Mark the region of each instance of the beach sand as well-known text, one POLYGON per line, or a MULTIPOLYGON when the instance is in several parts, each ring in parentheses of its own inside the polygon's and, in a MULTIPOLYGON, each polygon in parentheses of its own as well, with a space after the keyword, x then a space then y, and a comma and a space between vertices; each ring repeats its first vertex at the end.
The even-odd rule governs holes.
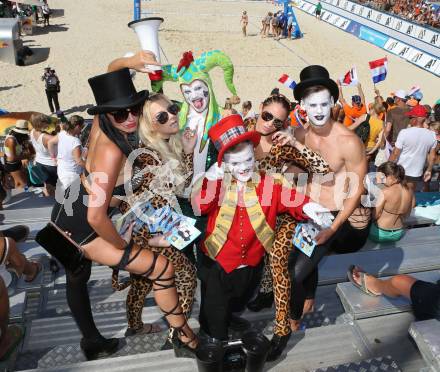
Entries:
MULTIPOLYGON (((154 0, 142 2, 144 16, 162 16, 165 20, 160 29, 159 38, 163 52, 162 63, 178 64, 183 51, 192 50, 196 56, 205 50, 220 49, 230 56, 235 66, 234 82, 241 100, 251 100, 255 107, 276 87, 293 100, 293 93, 277 81, 284 72, 297 81, 302 68, 310 64, 322 64, 329 70, 333 78, 341 77, 350 67, 356 65, 368 102, 373 98, 373 86, 367 61, 385 56, 385 51, 308 15, 297 9, 296 13, 304 38, 297 40, 286 40, 276 41, 271 38, 263 38, 259 35, 261 20, 266 13, 280 8, 264 1, 154 0), (249 17, 248 37, 242 37, 240 19, 243 10, 247 10, 249 17)), ((49 65, 55 69, 61 81, 60 105, 67 114, 78 113, 88 117, 85 110, 95 103, 87 79, 104 72, 110 61, 130 51, 136 52, 140 47, 136 35, 126 25, 133 17, 133 2, 126 0, 104 0, 82 1, 50 0, 49 4, 56 12, 49 28, 37 27, 33 36, 23 36, 24 43, 36 52, 34 64, 21 67, 0 62, 0 107, 9 111, 25 111, 32 110, 48 113, 48 106, 41 77, 44 66, 49 65), (47 53, 47 60, 42 60, 47 53)), ((423 103, 433 104, 439 98, 438 91, 439 78, 393 55, 389 55, 389 74, 386 81, 377 85, 385 98, 392 90, 407 89, 414 85, 420 85, 424 94, 423 103)), ((221 68, 216 68, 211 72, 218 101, 221 105, 230 94, 225 85, 221 68)), ((179 89, 176 83, 166 82, 163 89, 171 98, 181 100, 179 89)), ((135 84, 138 89, 150 89, 147 75, 137 74, 135 84)), ((356 89, 348 86, 343 92, 348 101, 356 89)))

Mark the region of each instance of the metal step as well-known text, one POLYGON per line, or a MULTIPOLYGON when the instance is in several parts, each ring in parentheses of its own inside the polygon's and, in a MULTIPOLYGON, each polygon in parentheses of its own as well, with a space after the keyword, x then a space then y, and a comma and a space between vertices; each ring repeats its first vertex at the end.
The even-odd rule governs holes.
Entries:
POLYGON ((414 320, 414 316, 410 313, 395 314, 366 319, 356 320, 353 323, 364 343, 370 352, 372 357, 390 355, 404 372, 419 372, 427 366, 416 346, 408 336, 408 329, 410 325, 414 320))
MULTIPOLYGON (((440 226, 432 226, 428 227, 424 227, 411 229, 406 230, 405 234, 402 238, 398 243, 399 248, 400 247, 406 246, 410 247, 414 247, 427 244, 435 243, 439 239, 440 235, 440 226)), ((367 240, 366 244, 362 247, 361 251, 372 250, 377 250, 387 248, 392 248, 396 247, 396 242, 382 243, 376 243, 372 241, 367 240)))
MULTIPOLYGON (((411 301, 403 297, 393 298, 383 296, 373 297, 365 294, 357 288, 350 282, 337 284, 336 291, 340 298, 346 312, 350 314, 355 319, 360 319, 403 312, 411 311, 411 301)), ((414 277, 420 280, 431 282, 435 282, 440 279, 440 270, 435 270, 433 271, 422 272, 410 274, 414 277)))
POLYGON ((402 372, 395 361, 389 356, 384 357, 380 357, 369 359, 364 360, 359 362, 353 362, 322 368, 317 369, 311 372, 356 372, 360 371, 365 372, 402 372))
POLYGON ((435 371, 440 371, 440 321, 435 319, 429 319, 431 320, 420 321, 412 323, 409 329, 409 333, 416 343, 426 363, 435 371))
POLYGON ((347 281, 347 269, 352 264, 360 266, 368 272, 374 275, 383 277, 400 273, 410 273, 440 269, 440 256, 438 253, 438 242, 428 243, 415 247, 401 246, 399 242, 396 242, 396 247, 382 250, 372 251, 362 251, 353 253, 325 256, 319 265, 319 284, 333 284, 347 281))
POLYGON ((175 358, 173 349, 165 351, 144 353, 133 355, 117 357, 110 360, 104 359, 88 362, 82 362, 72 365, 58 366, 51 368, 28 369, 26 372, 36 371, 43 372, 82 372, 80 371, 89 372, 118 372, 122 371, 127 372, 139 372, 143 371, 154 372, 192 372, 197 371, 196 361, 188 358, 175 358))

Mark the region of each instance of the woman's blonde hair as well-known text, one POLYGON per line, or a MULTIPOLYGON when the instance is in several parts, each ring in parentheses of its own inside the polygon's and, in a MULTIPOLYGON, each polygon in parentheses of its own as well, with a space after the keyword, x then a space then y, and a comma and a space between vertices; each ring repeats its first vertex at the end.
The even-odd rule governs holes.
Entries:
POLYGON ((181 193, 183 191, 184 177, 184 169, 182 165, 182 154, 183 150, 182 141, 182 137, 180 133, 178 133, 171 135, 168 141, 164 140, 157 131, 153 130, 153 119, 150 112, 151 104, 155 102, 162 101, 168 102, 170 104, 172 103, 169 98, 162 94, 154 94, 146 101, 143 107, 143 113, 139 122, 139 136, 142 143, 147 147, 154 150, 160 154, 161 160, 164 163, 171 160, 176 160, 177 167, 173 169, 177 180, 176 185, 182 187, 177 187, 177 193, 181 193))

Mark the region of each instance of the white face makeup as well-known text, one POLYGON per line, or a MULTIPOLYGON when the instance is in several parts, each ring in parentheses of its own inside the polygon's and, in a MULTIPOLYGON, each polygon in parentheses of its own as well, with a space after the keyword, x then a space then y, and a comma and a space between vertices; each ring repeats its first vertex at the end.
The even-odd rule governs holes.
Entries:
POLYGON ((301 104, 304 108, 307 113, 308 118, 312 125, 317 126, 323 126, 329 121, 331 113, 331 109, 334 105, 334 101, 330 94, 329 90, 323 90, 318 92, 310 94, 301 101, 301 104))
POLYGON ((231 173, 233 177, 239 181, 244 183, 251 179, 252 175, 253 175, 255 162, 254 152, 252 144, 248 144, 233 152, 226 152, 224 155, 224 161, 226 169, 231 173))
POLYGON ((209 103, 209 92, 208 87, 206 83, 200 80, 195 80, 190 84, 182 84, 181 87, 182 94, 184 95, 185 100, 196 112, 200 113, 204 112, 207 108, 209 103))

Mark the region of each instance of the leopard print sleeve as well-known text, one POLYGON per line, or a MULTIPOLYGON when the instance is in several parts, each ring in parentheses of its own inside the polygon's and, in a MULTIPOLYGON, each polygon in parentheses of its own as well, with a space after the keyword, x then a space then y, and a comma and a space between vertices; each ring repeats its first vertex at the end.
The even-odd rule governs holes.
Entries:
POLYGON ((183 151, 182 154, 182 165, 186 179, 185 182, 185 188, 190 186, 193 174, 193 153, 187 154, 186 155, 183 151))
POLYGON ((277 159, 277 166, 280 166, 280 162, 281 163, 299 166, 310 173, 315 173, 326 174, 330 172, 330 166, 319 154, 312 151, 309 148, 305 147, 301 150, 299 150, 295 147, 289 146, 273 146, 271 150, 274 150, 275 154, 275 159, 277 159))
MULTIPOLYGON (((162 163, 160 156, 152 150, 149 149, 141 154, 136 158, 135 174, 132 180, 134 193, 130 196, 128 201, 124 201, 120 204, 119 209, 121 213, 126 213, 130 208, 139 198, 148 196, 147 193, 151 193, 150 189, 150 185, 155 176, 154 171, 154 167, 160 167, 162 163)), ((159 195, 155 194, 148 199, 154 208, 159 208, 167 204, 166 200, 159 195)))

